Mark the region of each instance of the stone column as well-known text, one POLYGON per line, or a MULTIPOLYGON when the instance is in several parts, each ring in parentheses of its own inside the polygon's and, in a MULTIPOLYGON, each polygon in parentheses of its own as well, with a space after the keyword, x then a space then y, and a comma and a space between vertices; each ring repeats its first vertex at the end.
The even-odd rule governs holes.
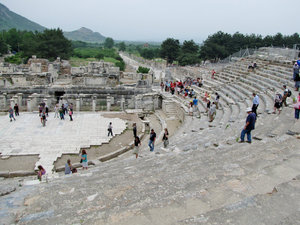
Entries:
POLYGON ((10 100, 10 106, 13 108, 15 104, 15 100, 16 99, 12 98, 10 100))
POLYGON ((37 105, 38 104, 37 100, 38 94, 37 93, 33 93, 31 96, 32 100, 31 98, 31 105, 33 112, 34 110, 34 109, 37 105))
POLYGON ((17 104, 18 104, 18 96, 14 95, 16 96, 13 96, 14 101, 14 105, 17 104))
MULTIPOLYGON (((47 106, 47 98, 44 98, 43 101, 47 106)), ((48 107, 49 109, 49 104, 48 107)))
POLYGON ((122 95, 121 100, 121 105, 120 103, 121 107, 121 111, 124 111, 125 109, 125 100, 124 95, 122 95))
POLYGON ((50 95, 48 95, 44 97, 47 99, 47 102, 44 102, 48 105, 49 109, 50 109, 52 101, 52 99, 50 95))
POLYGON ((107 96, 107 111, 110 111, 111 105, 111 98, 109 93, 107 96))
POLYGON ((138 96, 135 96, 135 109, 143 109, 141 102, 142 102, 142 98, 139 94, 138 96))
POLYGON ((80 100, 78 97, 76 100, 76 112, 79 112, 80 110, 80 100))
POLYGON ((96 110, 96 105, 97 97, 98 96, 94 95, 92 97, 92 111, 95 112, 96 110))
POLYGON ((21 93, 19 93, 17 94, 18 98, 18 104, 20 108, 22 105, 22 98, 23 94, 21 93))
POLYGON ((7 106, 7 93, 3 93, 3 103, 4 101, 3 107, 6 108, 7 106))
POLYGON ((79 94, 80 104, 81 107, 83 104, 83 99, 85 95, 83 94, 79 94))
POLYGON ((27 99, 27 110, 28 112, 32 112, 31 101, 31 99, 27 99))
POLYGON ((64 102, 63 100, 63 96, 60 96, 59 99, 59 107, 61 107, 64 102))

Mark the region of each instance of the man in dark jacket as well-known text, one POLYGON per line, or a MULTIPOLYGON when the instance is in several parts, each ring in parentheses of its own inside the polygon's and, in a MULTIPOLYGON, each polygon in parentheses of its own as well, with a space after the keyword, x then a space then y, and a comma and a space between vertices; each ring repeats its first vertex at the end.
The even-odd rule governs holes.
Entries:
POLYGON ((250 106, 246 111, 248 115, 246 121, 246 123, 241 133, 241 135, 240 139, 241 139, 240 143, 244 142, 244 139, 246 133, 247 135, 247 142, 250 143, 251 143, 251 131, 255 129, 256 115, 252 110, 250 106))

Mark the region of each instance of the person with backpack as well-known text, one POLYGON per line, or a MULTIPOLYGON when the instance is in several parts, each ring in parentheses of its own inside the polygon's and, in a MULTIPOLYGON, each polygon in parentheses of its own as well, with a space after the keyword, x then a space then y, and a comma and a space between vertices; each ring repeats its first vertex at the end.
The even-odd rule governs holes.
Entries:
POLYGON ((288 106, 286 100, 287 98, 291 96, 292 92, 291 94, 291 90, 288 89, 286 85, 283 85, 284 90, 282 98, 282 107, 284 105, 286 108, 288 106))
POLYGON ((300 86, 300 80, 299 69, 299 65, 296 63, 298 62, 296 62, 293 67, 293 79, 295 83, 295 91, 299 91, 298 90, 300 86))
POLYGON ((280 115, 281 110, 280 109, 282 105, 282 95, 278 93, 277 93, 274 100, 275 104, 274 102, 274 110, 273 114, 276 114, 276 108, 278 111, 280 115))

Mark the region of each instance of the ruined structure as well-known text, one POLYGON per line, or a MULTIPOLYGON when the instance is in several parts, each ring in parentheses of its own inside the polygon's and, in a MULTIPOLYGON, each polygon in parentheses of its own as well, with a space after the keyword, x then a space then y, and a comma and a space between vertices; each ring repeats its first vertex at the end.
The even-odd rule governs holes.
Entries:
MULTIPOLYGON (((110 110, 114 105, 116 109, 124 110, 126 108, 134 109, 137 108, 145 108, 143 98, 150 98, 142 95, 151 91, 150 80, 138 82, 136 86, 128 86, 120 85, 120 70, 112 64, 103 61, 91 62, 86 66, 76 67, 72 67, 68 61, 58 58, 53 63, 45 59, 39 59, 34 56, 26 64, 18 66, 6 63, 0 63, 0 111, 6 111, 9 105, 13 106, 16 102, 20 106, 21 110, 36 111, 39 103, 44 102, 51 108, 57 103, 68 102, 74 104, 77 111, 86 110, 84 111, 110 110)), ((157 103, 152 103, 150 108, 153 109, 153 105, 159 106, 157 95, 152 98, 157 103)))

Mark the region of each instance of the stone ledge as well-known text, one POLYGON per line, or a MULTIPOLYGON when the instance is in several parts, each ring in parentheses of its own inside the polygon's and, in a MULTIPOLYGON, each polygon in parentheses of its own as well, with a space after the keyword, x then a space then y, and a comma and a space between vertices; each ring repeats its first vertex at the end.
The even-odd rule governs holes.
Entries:
POLYGON ((2 171, 4 172, 0 172, 0 177, 9 178, 17 177, 21 177, 34 175, 38 174, 34 171, 15 171, 11 172, 7 171, 2 171))

